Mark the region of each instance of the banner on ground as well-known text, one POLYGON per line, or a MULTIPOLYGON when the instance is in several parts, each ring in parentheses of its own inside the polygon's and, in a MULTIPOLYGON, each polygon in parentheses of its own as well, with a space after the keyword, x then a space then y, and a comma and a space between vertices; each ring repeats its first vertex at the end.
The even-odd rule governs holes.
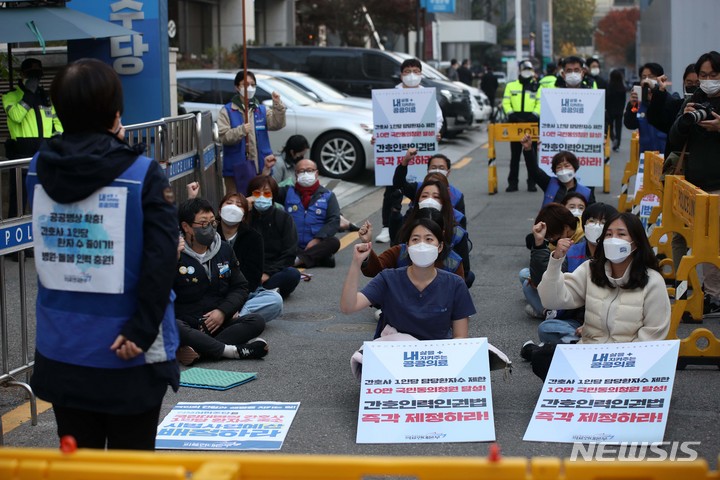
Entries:
POLYGON ((208 402, 180 402, 171 410, 158 427, 156 438, 156 449, 192 450, 223 450, 228 451, 251 450, 280 450, 291 424, 300 405, 300 402, 260 402, 238 403, 208 402))
POLYGON ((679 349, 679 340, 668 341, 578 345, 557 345, 550 369, 524 437, 526 441, 577 443, 663 442, 679 349))
POLYGON ((538 149, 538 165, 547 173, 552 176, 551 162, 554 155, 561 151, 571 151, 578 159, 580 167, 576 174, 577 181, 586 186, 603 186, 605 114, 605 91, 601 89, 577 89, 560 88, 556 89, 543 89, 541 97, 540 142, 538 149))
POLYGON ((409 162, 407 179, 411 182, 422 182, 427 172, 428 159, 437 152, 437 136, 436 115, 437 104, 435 88, 396 88, 372 90, 374 134, 375 176, 376 186, 391 185, 396 166, 400 164, 409 147, 417 148, 417 155, 409 162))
POLYGON ((487 342, 486 338, 407 342, 365 342, 363 348, 363 367, 356 443, 431 443, 493 441, 495 436, 487 342))

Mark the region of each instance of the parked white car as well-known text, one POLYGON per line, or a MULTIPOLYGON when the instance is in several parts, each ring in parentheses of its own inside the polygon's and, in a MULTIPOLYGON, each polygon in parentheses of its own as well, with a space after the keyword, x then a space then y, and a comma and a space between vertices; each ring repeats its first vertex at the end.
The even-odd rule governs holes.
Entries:
MULTIPOLYGON (((322 175, 343 179, 350 179, 366 169, 374 169, 373 149, 370 142, 373 128, 372 110, 316 101, 304 91, 282 79, 256 73, 257 84, 256 99, 269 106, 272 101, 271 93, 277 90, 286 106, 286 128, 268 133, 274 153, 280 152, 290 136, 300 134, 306 137, 311 147, 310 158, 316 161, 322 175)), ((177 72, 178 96, 187 112, 211 110, 214 121, 222 107, 230 101, 235 93, 234 80, 236 72, 217 70, 186 70, 177 72)))
POLYGON ((318 101, 322 102, 339 104, 357 108, 372 109, 372 99, 351 96, 337 90, 333 87, 311 76, 301 72, 273 70, 261 70, 253 69, 253 73, 260 73, 283 79, 303 90, 318 101))

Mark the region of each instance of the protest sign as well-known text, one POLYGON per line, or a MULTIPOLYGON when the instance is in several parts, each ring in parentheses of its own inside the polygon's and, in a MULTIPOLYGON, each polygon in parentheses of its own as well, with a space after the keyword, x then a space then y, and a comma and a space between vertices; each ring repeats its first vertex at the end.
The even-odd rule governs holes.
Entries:
POLYGON ((666 425, 679 349, 679 340, 668 341, 600 344, 557 345, 552 363, 523 440, 569 443, 581 442, 590 443, 662 442, 666 425))
POLYGON ((492 441, 495 437, 487 343, 487 338, 407 342, 365 342, 363 348, 363 368, 356 443, 424 443, 492 441))
POLYGON ((374 131, 375 182, 378 186, 391 185, 395 169, 401 161, 409 147, 417 148, 417 154, 408 165, 407 180, 411 182, 422 182, 426 174, 428 159, 437 152, 437 136, 436 115, 437 104, 435 88, 396 88, 372 90, 374 131))

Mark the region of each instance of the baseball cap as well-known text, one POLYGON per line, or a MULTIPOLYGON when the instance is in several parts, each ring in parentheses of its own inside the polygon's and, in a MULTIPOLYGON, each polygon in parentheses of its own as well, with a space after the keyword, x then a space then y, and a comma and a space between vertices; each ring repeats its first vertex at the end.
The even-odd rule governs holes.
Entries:
POLYGON ((529 61, 522 61, 520 65, 520 70, 534 70, 534 68, 531 62, 529 61))
POLYGON ((26 74, 31 72, 36 71, 42 74, 43 70, 40 60, 33 58, 26 58, 22 63, 20 68, 21 72, 26 74))

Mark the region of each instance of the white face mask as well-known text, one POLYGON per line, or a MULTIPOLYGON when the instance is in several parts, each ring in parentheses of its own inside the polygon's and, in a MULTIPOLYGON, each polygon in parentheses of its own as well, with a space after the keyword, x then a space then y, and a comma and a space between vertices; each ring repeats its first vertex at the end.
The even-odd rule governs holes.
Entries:
POLYGON ((304 187, 309 187, 313 185, 316 181, 315 173, 304 172, 297 175, 297 183, 304 187))
POLYGON ((578 72, 571 72, 565 74, 565 80, 567 84, 568 85, 572 87, 578 86, 581 83, 582 79, 582 74, 578 72))
POLYGON ((586 224, 584 228, 584 235, 588 242, 593 244, 597 244, 597 241, 601 234, 604 226, 603 224, 596 223, 594 224, 586 224))
POLYGON ((422 75, 412 73, 402 76, 402 81, 405 86, 413 88, 419 86, 421 82, 422 75))
POLYGON ((226 224, 230 226, 234 226, 240 223, 244 217, 244 213, 242 209, 236 205, 232 204, 222 206, 220 213, 222 221, 226 224))
POLYGON ((715 96, 720 90, 720 80, 700 80, 700 87, 704 93, 710 96, 715 96))
POLYGON ((570 211, 576 218, 580 218, 582 216, 583 210, 579 209, 580 208, 576 208, 574 209, 570 209, 570 211))
POLYGON ((632 252, 631 243, 623 239, 615 238, 605 238, 603 241, 603 248, 605 253, 605 257, 613 263, 622 263, 632 252))
MULTIPOLYGON (((248 86, 247 91, 247 97, 248 99, 252 99, 255 95, 256 91, 256 87, 254 86, 248 86)), ((238 87, 239 93, 242 97, 243 95, 244 97, 245 91, 244 87, 240 86, 242 87, 238 87)))
POLYGON ((427 173, 429 174, 433 173, 437 173, 447 176, 447 170, 432 168, 433 169, 429 169, 427 173))
POLYGON ((420 267, 427 267, 433 265, 439 254, 439 247, 437 246, 425 243, 417 243, 419 244, 412 245, 408 247, 408 252, 413 265, 420 267))
POLYGON ((423 200, 418 204, 419 208, 432 208, 436 210, 441 211, 442 207, 442 204, 436 200, 432 198, 428 198, 423 200))
POLYGON ((521 77, 527 79, 531 78, 534 76, 534 72, 531 70, 522 70, 520 74, 521 77))
POLYGON ((574 177, 575 172, 571 169, 564 169, 556 172, 556 175, 559 181, 563 183, 566 183, 572 180, 574 177))
POLYGON ((591 75, 596 76, 600 74, 600 69, 596 67, 592 68, 590 70, 591 75))

